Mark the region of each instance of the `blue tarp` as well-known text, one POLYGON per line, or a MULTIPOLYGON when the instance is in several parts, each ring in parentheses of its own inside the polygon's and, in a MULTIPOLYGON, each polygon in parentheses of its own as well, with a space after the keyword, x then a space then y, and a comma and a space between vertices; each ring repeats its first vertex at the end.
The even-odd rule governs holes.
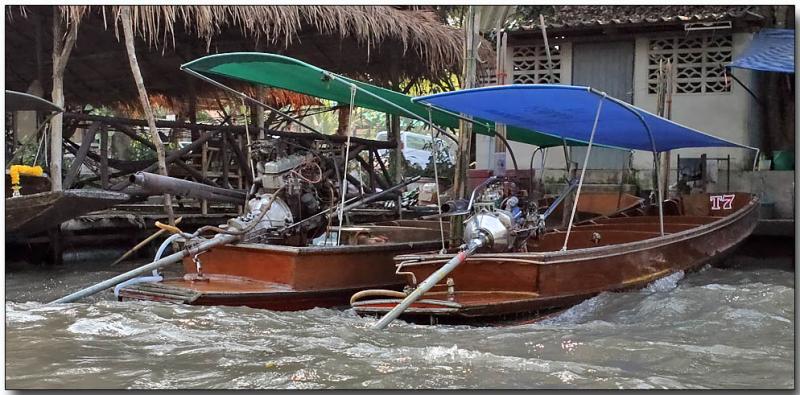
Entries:
POLYGON ((763 29, 755 35, 746 50, 728 66, 756 70, 789 73, 794 73, 795 34, 793 29, 763 29))
MULTIPOLYGON (((521 84, 463 90, 418 97, 413 99, 454 112, 492 121, 534 130, 557 137, 588 142, 592 129, 597 109, 603 94, 584 86, 521 84)), ((654 151, 644 121, 652 132, 655 147, 658 152, 687 147, 741 147, 755 149, 706 134, 660 117, 608 96, 603 103, 594 140, 594 144, 630 149, 654 151)))

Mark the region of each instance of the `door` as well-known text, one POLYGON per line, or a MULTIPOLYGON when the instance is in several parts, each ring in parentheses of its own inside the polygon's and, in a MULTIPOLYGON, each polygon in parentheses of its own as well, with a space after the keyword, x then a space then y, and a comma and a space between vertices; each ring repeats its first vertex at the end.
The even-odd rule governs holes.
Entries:
MULTIPOLYGON (((610 96, 632 104, 633 94, 634 41, 614 41, 608 42, 574 43, 573 47, 572 68, 572 85, 589 86, 605 92, 610 96)), ((612 169, 621 170, 627 167, 629 151, 597 147, 593 147, 586 169, 612 169)), ((582 167, 587 147, 575 147, 570 150, 573 163, 578 161, 578 168, 582 167)))

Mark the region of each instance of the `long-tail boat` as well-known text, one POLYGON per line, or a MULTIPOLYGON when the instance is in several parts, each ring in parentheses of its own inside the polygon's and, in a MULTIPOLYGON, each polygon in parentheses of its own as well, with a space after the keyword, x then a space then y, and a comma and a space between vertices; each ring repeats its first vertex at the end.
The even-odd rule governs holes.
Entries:
MULTIPOLYGON (((562 308, 568 307, 602 292, 640 288, 657 279, 681 270, 686 271, 722 261, 752 232, 758 221, 758 197, 745 193, 688 195, 665 202, 664 225, 665 236, 660 235, 658 215, 652 215, 657 208, 651 205, 647 209, 635 208, 612 215, 579 222, 573 226, 566 250, 562 251, 566 234, 565 229, 554 229, 526 242, 527 252, 479 253, 470 257, 405 311, 401 318, 418 323, 479 323, 526 320, 562 308)), ((449 261, 454 254, 425 253, 396 256, 397 273, 402 273, 409 287, 415 287, 449 261)), ((383 315, 408 296, 393 289, 389 292, 366 291, 350 301, 358 313, 366 315, 383 315)))
POLYGON ((569 223, 564 229, 545 229, 541 215, 525 211, 518 198, 495 187, 501 180, 492 178, 473 191, 466 213, 464 245, 447 253, 407 254, 396 258, 398 275, 406 279, 407 287, 403 292, 388 290, 367 290, 352 295, 351 305, 358 314, 382 316, 375 326, 383 329, 396 317, 419 323, 480 323, 526 319, 551 311, 568 307, 599 293, 639 287, 681 270, 689 270, 723 259, 753 231, 758 221, 758 197, 748 193, 721 193, 684 195, 665 200, 657 177, 658 194, 652 203, 599 218, 573 222, 592 144, 652 151, 657 159, 657 153, 677 148, 713 146, 751 148, 712 136, 669 121, 587 87, 544 85, 514 85, 452 92, 418 98, 423 102, 452 111, 532 129, 553 135, 588 142, 587 154, 582 168, 569 223))
MULTIPOLYGON (((153 262, 55 301, 69 302, 114 286, 119 299, 156 300, 175 303, 241 305, 282 310, 294 310, 314 307, 347 306, 350 295, 357 291, 377 287, 401 290, 405 283, 394 274, 394 255, 445 249, 447 236, 442 221, 405 221, 371 224, 346 223, 346 212, 363 204, 384 198, 413 179, 395 186, 378 155, 370 155, 379 165, 368 165, 360 153, 394 148, 390 142, 371 141, 362 138, 327 135, 293 117, 256 100, 212 78, 220 77, 307 94, 333 101, 415 119, 429 126, 432 142, 441 135, 456 139, 443 128, 458 128, 459 116, 411 101, 411 97, 341 76, 288 57, 264 53, 228 53, 208 56, 182 65, 185 72, 225 90, 249 103, 269 109, 312 133, 263 130, 270 138, 253 141, 248 147, 255 164, 254 186, 245 198, 226 190, 167 179, 151 174, 135 174, 131 181, 147 190, 178 195, 212 197, 245 203, 245 213, 220 227, 204 227, 193 233, 158 224, 173 233, 163 244, 153 262), (185 275, 164 279, 157 269, 182 261, 185 275), (368 175, 369 185, 350 175, 347 165, 357 163, 368 175), (160 255, 171 241, 185 242, 184 248, 166 257, 160 255), (347 184, 365 188, 359 193, 347 188, 347 184)), ((530 140, 535 132, 510 126, 508 135, 530 140)), ((475 127, 478 132, 491 133, 486 122, 475 127)), ((540 140, 561 143, 561 139, 541 135, 540 140)))

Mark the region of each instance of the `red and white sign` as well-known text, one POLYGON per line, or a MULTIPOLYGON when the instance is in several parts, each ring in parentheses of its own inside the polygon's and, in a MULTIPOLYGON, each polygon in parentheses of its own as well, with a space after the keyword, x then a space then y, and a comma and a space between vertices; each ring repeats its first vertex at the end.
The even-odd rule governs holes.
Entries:
POLYGON ((711 210, 729 210, 733 208, 733 204, 735 196, 734 194, 727 194, 723 195, 710 195, 711 210))

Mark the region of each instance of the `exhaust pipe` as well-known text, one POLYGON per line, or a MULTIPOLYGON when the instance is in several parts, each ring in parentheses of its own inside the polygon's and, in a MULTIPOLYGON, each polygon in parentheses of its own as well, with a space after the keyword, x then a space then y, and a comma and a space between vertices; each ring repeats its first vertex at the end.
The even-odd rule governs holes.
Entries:
POLYGON ((186 197, 239 204, 244 204, 247 195, 242 191, 225 189, 204 184, 151 173, 141 172, 137 172, 129 177, 130 182, 143 188, 146 193, 153 195, 158 195, 166 193, 177 196, 186 197))
POLYGON ((461 199, 457 200, 453 200, 445 202, 441 206, 441 210, 443 214, 448 213, 461 212, 466 210, 468 206, 469 202, 465 199, 461 199))

